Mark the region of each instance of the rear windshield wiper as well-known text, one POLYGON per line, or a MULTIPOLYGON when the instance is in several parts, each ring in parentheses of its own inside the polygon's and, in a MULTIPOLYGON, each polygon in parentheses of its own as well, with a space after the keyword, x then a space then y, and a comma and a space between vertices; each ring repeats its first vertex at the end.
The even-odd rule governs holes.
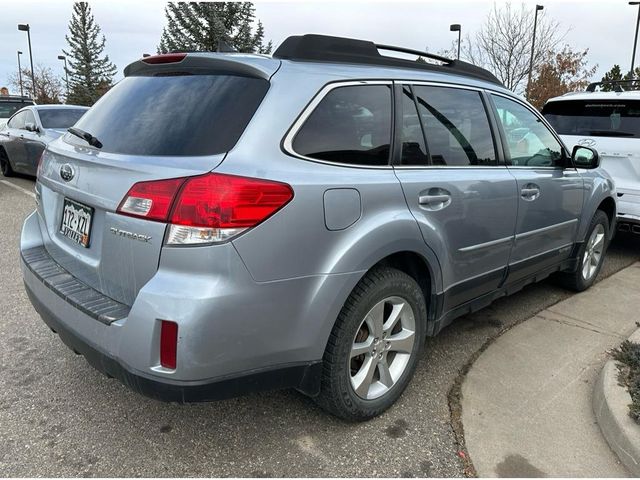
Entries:
POLYGON ((71 127, 66 130, 73 135, 78 137, 86 141, 90 145, 96 148, 102 148, 102 143, 95 137, 89 133, 75 127, 71 127))
POLYGON ((588 135, 601 136, 608 136, 615 137, 613 136, 626 137, 634 137, 635 135, 634 133, 626 132, 611 130, 591 130, 588 135))

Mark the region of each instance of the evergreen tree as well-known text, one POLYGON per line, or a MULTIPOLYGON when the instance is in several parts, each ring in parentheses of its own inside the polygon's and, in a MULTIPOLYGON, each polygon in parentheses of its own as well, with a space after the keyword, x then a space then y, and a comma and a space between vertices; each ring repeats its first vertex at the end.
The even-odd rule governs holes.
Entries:
POLYGON ((255 10, 252 2, 169 2, 165 9, 167 24, 163 31, 158 48, 158 53, 165 53, 178 50, 187 51, 217 51, 220 40, 224 42, 238 51, 248 53, 270 53, 272 48, 272 42, 263 43, 264 27, 259 20, 254 33, 255 10))
MULTIPOLYGON (((620 84, 620 87, 626 90, 633 89, 640 89, 640 67, 636 67, 633 73, 630 71, 623 75, 620 66, 616 64, 602 77, 601 82, 621 80, 639 80, 637 81, 620 84)), ((600 91, 614 91, 617 87, 614 85, 603 85, 599 87, 600 91)))
POLYGON ((117 70, 115 65, 110 62, 108 55, 103 56, 106 40, 95 20, 87 2, 75 2, 69 28, 69 35, 64 36, 69 46, 69 51, 63 51, 67 57, 68 61, 69 88, 68 103, 90 106, 94 104, 106 90, 112 85, 114 76, 117 70))

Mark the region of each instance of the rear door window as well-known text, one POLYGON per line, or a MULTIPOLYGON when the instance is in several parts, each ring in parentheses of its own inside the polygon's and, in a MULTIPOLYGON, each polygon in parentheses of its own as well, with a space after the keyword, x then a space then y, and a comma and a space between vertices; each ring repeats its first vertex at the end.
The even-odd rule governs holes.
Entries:
POLYGON ((328 93, 309 116, 293 140, 292 149, 298 154, 315 159, 339 163, 368 166, 389 165, 391 134, 391 85, 358 85, 335 88, 328 93))
MULTIPOLYGON (((86 113, 75 126, 97 138, 103 145, 101 151, 123 154, 162 156, 191 156, 212 155, 226 152, 234 146, 268 91, 269 81, 262 79, 229 75, 186 75, 136 76, 127 77, 117 84, 86 113)), ((67 142, 84 143, 81 139, 67 135, 67 142)))
POLYGON ((550 102, 545 105, 542 112, 547 120, 560 135, 593 136, 631 138, 640 138, 640 101, 634 100, 567 100, 550 102))
POLYGON ((436 166, 490 166, 497 165, 497 161, 491 129, 484 104, 478 91, 454 88, 417 85, 413 87, 432 163, 436 166))

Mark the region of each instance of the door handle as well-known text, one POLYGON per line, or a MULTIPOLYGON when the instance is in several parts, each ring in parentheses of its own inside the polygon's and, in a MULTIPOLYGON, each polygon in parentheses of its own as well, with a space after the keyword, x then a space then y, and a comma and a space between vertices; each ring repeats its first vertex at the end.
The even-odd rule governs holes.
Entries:
POLYGON ((521 190, 521 196, 524 200, 531 201, 537 199, 540 195, 540 189, 537 185, 533 184, 526 184, 521 190))
POLYGON ((423 195, 419 196, 419 202, 421 205, 439 203, 445 203, 451 199, 450 195, 442 194, 436 195, 423 195))
POLYGON ((449 191, 439 188, 432 188, 430 189, 419 193, 418 200, 420 207, 426 210, 435 211, 442 210, 451 204, 452 198, 449 191))

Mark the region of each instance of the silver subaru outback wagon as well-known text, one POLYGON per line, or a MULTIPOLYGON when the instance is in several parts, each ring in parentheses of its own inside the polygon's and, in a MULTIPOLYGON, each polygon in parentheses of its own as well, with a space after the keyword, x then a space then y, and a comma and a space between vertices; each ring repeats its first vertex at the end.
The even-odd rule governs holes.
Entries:
POLYGON ((189 402, 213 400, 258 390, 292 387, 310 396, 331 413, 353 421, 378 415, 396 401, 412 378, 426 336, 436 334, 452 320, 555 273, 574 290, 588 289, 599 272, 616 217, 615 186, 598 167, 598 152, 578 146, 571 154, 536 110, 504 88, 491 73, 467 63, 366 41, 311 35, 288 38, 271 57, 233 53, 176 53, 147 57, 126 67, 125 78, 103 97, 68 133, 48 146, 37 169, 37 209, 24 222, 20 246, 24 281, 30 300, 47 325, 97 369, 145 395, 168 401, 189 402), (430 64, 382 54, 394 50, 430 58, 430 64))

